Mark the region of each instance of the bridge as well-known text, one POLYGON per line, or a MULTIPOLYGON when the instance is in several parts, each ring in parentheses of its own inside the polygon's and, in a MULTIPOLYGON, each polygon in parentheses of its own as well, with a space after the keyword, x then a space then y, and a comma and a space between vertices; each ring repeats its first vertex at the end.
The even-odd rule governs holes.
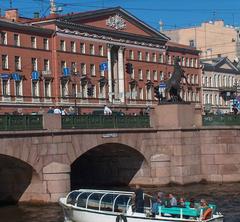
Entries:
POLYGON ((102 187, 118 185, 130 185, 139 184, 149 186, 165 185, 170 183, 185 184, 203 181, 216 182, 240 182, 240 152, 239 148, 240 136, 240 127, 216 126, 201 127, 199 111, 192 106, 174 105, 170 108, 165 106, 158 106, 151 112, 151 127, 132 128, 80 129, 73 128, 69 129, 61 129, 61 116, 44 116, 44 129, 21 131, 2 131, 0 137, 0 200, 12 202, 21 201, 37 201, 56 202, 60 196, 64 195, 71 189, 82 187, 102 187), (162 113, 166 113, 163 118, 162 113))

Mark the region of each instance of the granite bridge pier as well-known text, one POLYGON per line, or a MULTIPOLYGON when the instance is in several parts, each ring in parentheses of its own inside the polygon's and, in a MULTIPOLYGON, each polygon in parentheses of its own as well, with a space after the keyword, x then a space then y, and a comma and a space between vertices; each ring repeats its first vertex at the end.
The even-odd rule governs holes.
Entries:
POLYGON ((43 130, 11 131, 2 131, 0 137, 0 200, 5 202, 30 201, 56 202, 60 196, 64 195, 72 189, 83 187, 91 187, 121 185, 131 185, 138 184, 150 186, 156 185, 163 185, 171 183, 183 184, 194 183, 204 180, 210 182, 240 182, 240 127, 216 126, 202 126, 201 119, 201 112, 191 105, 171 105, 171 109, 167 106, 156 106, 150 114, 150 127, 144 128, 72 129, 61 129, 61 116, 54 115, 50 116, 43 116, 43 130))

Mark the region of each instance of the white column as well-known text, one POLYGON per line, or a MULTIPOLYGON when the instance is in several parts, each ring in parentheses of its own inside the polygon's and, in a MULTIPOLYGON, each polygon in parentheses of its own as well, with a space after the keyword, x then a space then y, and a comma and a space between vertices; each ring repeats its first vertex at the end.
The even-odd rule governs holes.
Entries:
POLYGON ((118 81, 119 87, 119 98, 122 103, 126 102, 125 101, 125 95, 124 78, 124 52, 125 48, 121 46, 118 51, 118 77, 119 77, 118 81))
POLYGON ((111 48, 112 46, 113 45, 109 44, 107 46, 107 50, 108 66, 108 79, 109 95, 109 101, 112 102, 112 71, 111 64, 112 66, 111 61, 111 48))

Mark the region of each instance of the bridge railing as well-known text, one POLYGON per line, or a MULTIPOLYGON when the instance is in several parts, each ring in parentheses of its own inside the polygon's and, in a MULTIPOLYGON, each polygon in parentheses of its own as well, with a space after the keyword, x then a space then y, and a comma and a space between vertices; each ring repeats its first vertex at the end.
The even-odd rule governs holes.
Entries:
POLYGON ((149 128, 150 126, 150 120, 149 116, 132 116, 128 115, 122 116, 118 116, 110 115, 112 116, 96 115, 79 115, 77 116, 62 116, 62 128, 65 129, 77 128, 78 129, 88 129, 109 128, 149 128))
POLYGON ((240 115, 235 115, 227 114, 225 115, 206 115, 202 117, 202 120, 203 126, 232 126, 236 125, 236 126, 240 125, 240 115))
POLYGON ((43 119, 42 115, 0 115, 0 130, 2 131, 21 130, 39 130, 43 129, 43 119))

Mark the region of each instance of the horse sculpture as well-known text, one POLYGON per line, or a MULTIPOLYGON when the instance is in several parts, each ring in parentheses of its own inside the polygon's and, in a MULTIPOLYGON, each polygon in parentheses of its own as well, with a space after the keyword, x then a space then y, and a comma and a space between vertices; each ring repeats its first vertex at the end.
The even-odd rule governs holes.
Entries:
POLYGON ((174 60, 174 70, 172 76, 165 82, 166 86, 165 93, 167 99, 171 102, 182 102, 183 100, 180 95, 181 87, 181 81, 183 77, 185 79, 187 84, 188 84, 188 82, 186 76, 184 75, 184 71, 179 64, 180 60, 177 56, 174 60), (169 97, 170 95, 170 99, 169 97))

